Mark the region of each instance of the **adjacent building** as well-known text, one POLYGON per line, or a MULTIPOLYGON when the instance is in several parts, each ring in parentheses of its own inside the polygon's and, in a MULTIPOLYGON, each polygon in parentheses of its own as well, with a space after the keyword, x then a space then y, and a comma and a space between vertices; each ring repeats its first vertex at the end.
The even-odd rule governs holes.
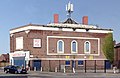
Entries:
POLYGON ((114 50, 114 64, 118 67, 120 68, 120 43, 116 44, 115 43, 114 50))
POLYGON ((8 53, 6 54, 1 54, 0 57, 0 62, 9 62, 9 54, 8 53))

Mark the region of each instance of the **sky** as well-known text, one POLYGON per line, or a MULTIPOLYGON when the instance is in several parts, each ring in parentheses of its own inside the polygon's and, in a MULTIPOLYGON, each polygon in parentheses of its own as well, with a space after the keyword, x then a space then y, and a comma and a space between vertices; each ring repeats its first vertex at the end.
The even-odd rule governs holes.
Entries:
POLYGON ((118 44, 120 41, 120 4, 120 0, 0 0, 0 36, 1 34, 0 41, 0 54, 5 53, 9 53, 10 51, 10 37, 9 33, 10 29, 22 26, 30 23, 37 24, 45 24, 45 25, 51 22, 53 22, 53 14, 57 13, 58 15, 59 13, 59 21, 62 22, 66 20, 67 19, 66 4, 70 1, 74 6, 74 11, 72 14, 72 19, 73 19, 77 22, 81 23, 82 21, 82 17, 84 16, 88 16, 89 24, 97 25, 101 28, 109 29, 113 29, 113 33, 114 39, 118 44))

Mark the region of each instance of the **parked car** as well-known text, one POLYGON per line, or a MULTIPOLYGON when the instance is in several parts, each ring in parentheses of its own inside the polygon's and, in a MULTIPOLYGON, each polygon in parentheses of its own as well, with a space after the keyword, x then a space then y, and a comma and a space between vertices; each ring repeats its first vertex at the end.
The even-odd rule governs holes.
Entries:
POLYGON ((20 66, 13 65, 9 65, 5 67, 4 68, 4 72, 9 73, 16 73, 14 74, 21 73, 27 73, 27 70, 23 68, 20 66))

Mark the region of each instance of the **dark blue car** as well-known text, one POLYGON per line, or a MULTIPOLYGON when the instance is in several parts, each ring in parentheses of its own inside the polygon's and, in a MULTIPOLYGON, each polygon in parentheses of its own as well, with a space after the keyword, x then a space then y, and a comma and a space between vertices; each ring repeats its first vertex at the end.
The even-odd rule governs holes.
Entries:
POLYGON ((23 68, 20 66, 13 65, 9 65, 5 67, 4 68, 4 72, 9 73, 16 73, 14 74, 21 73, 27 73, 27 70, 23 68))

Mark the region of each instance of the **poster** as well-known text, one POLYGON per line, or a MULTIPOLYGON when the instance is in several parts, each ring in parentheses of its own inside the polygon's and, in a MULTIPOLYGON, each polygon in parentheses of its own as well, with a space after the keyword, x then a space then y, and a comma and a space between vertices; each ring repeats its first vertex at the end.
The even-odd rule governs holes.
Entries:
POLYGON ((39 47, 37 48, 41 47, 41 39, 33 39, 33 47, 39 47))

